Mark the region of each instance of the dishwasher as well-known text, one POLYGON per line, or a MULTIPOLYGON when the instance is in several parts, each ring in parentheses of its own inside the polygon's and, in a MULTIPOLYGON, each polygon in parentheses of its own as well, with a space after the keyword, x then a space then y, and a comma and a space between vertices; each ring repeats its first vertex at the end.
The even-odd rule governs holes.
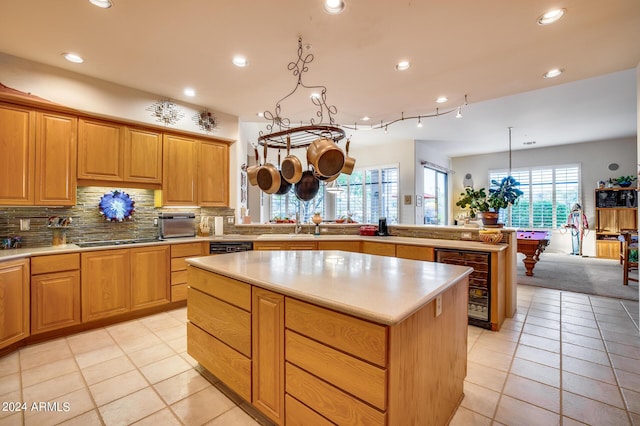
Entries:
POLYGON ((247 251, 253 250, 253 243, 250 241, 210 241, 210 249, 209 251, 210 255, 214 255, 247 251))

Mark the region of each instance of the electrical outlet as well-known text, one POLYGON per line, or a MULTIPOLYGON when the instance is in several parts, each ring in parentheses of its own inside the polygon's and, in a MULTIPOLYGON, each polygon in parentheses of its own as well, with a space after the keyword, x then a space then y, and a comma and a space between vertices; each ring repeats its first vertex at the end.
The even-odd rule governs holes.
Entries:
POLYGON ((235 220, 234 216, 228 216, 227 219, 227 223, 230 224, 234 224, 234 218, 235 220))
POLYGON ((442 311, 442 295, 438 295, 436 299, 435 310, 435 316, 437 317, 441 315, 442 311))
POLYGON ((462 232, 461 235, 461 239, 471 239, 472 237, 470 232, 462 232))
POLYGON ((22 231, 26 231, 30 230, 30 219, 20 219, 20 230, 22 231))
POLYGON ((154 218, 153 221, 153 226, 156 227, 158 226, 158 218, 154 218))

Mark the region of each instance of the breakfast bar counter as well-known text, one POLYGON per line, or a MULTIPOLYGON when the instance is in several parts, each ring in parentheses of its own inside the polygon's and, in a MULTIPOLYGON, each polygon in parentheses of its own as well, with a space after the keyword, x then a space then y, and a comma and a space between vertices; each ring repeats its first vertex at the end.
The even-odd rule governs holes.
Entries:
POLYGON ((368 424, 391 425, 418 424, 447 424, 463 396, 463 382, 466 375, 467 331, 467 285, 471 268, 373 255, 330 250, 313 251, 255 251, 188 259, 188 352, 209 372, 276 424, 368 424))

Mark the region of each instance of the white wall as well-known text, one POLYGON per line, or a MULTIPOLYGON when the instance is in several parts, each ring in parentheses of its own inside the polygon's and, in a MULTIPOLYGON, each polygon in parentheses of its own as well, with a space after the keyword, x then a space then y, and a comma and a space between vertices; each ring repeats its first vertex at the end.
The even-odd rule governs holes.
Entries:
MULTIPOLYGON (((637 173, 637 138, 627 138, 614 140, 565 145, 554 147, 512 151, 512 168, 573 164, 581 164, 582 193, 580 198, 591 229, 595 228, 595 214, 594 193, 597 181, 624 175, 633 175, 637 173), (607 166, 612 163, 619 163, 619 169, 615 171, 610 171, 607 166)), ((508 152, 452 158, 452 167, 456 172, 452 181, 453 187, 452 205, 456 202, 463 190, 462 179, 466 173, 472 173, 475 188, 488 187, 488 169, 504 169, 508 167, 508 152)), ((548 251, 571 252, 571 244, 570 235, 555 231, 548 251)), ((583 255, 595 256, 595 235, 592 230, 585 238, 583 244, 583 255)), ((454 215, 462 212, 457 206, 454 210, 454 215)))

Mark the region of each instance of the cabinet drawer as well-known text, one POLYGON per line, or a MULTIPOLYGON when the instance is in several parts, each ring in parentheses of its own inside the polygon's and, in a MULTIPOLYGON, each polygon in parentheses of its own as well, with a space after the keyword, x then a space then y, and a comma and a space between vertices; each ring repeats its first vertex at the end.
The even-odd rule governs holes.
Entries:
POLYGON ((199 242, 195 243, 171 244, 171 258, 179 257, 200 256, 204 255, 203 243, 199 242))
POLYGON ((379 368, 361 360, 295 333, 287 329, 285 336, 285 360, 326 381, 382 410, 386 410, 386 370, 379 368))
POLYGON ((287 362, 285 369, 286 392, 336 424, 343 425, 385 425, 386 414, 381 412, 295 366, 287 362))
POLYGON ((219 275, 194 267, 190 266, 188 270, 188 285, 210 295, 250 312, 251 310, 251 286, 243 282, 219 275))
POLYGON ((362 253, 369 254, 386 256, 390 256, 394 257, 396 254, 396 248, 395 244, 380 243, 367 241, 362 241, 362 253))
POLYGON ((434 247, 427 247, 412 245, 402 245, 398 244, 396 247, 396 257, 401 258, 417 260, 428 261, 434 261, 435 258, 434 253, 434 247))
POLYGON ((294 398, 287 394, 285 397, 285 424, 288 426, 334 426, 334 424, 306 406, 294 398))
POLYGON ((285 315, 285 324, 287 328, 316 340, 382 367, 386 366, 387 335, 386 327, 352 317, 290 298, 286 298, 285 315))
POLYGON ((172 285, 171 288, 171 302, 181 301, 187 299, 187 293, 188 287, 186 283, 184 284, 172 285))
POLYGON ((187 349, 188 353, 210 372, 224 383, 230 388, 247 401, 251 401, 251 360, 226 345, 191 323, 187 323, 187 349))
POLYGON ((231 305, 192 288, 189 288, 187 294, 188 320, 210 334, 248 357, 251 357, 251 314, 231 305))
POLYGON ((360 252, 360 241, 318 241, 318 250, 338 250, 352 252, 356 252, 356 253, 360 252))
POLYGON ((33 257, 31 260, 31 273, 32 275, 63 271, 74 270, 80 269, 80 257, 79 253, 69 253, 67 254, 52 255, 33 257))
POLYGON ((171 261, 171 271, 177 271, 186 270, 188 265, 186 261, 186 257, 179 257, 177 258, 172 258, 171 261))
POLYGON ((187 284, 188 280, 188 271, 186 270, 180 270, 178 271, 172 271, 171 274, 171 285, 187 284))

